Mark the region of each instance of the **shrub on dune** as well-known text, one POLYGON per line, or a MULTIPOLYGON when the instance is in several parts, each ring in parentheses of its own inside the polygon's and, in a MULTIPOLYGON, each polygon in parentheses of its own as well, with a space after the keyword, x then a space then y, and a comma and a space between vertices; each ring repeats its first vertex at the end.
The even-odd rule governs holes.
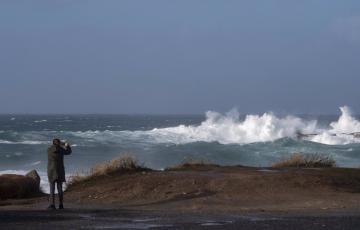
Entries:
POLYGON ((120 173, 135 172, 146 171, 150 169, 144 167, 138 163, 136 159, 133 156, 129 155, 123 155, 121 156, 116 158, 109 161, 104 162, 97 164, 91 168, 89 172, 85 173, 77 173, 70 177, 70 182, 68 183, 68 187, 79 183, 85 181, 98 177, 104 176, 108 176, 112 174, 120 173))
POLYGON ((272 167, 277 168, 295 167, 298 168, 328 168, 335 167, 336 163, 331 156, 324 154, 310 154, 294 153, 288 158, 282 160, 273 164, 272 167))
POLYGON ((170 167, 166 168, 165 170, 171 171, 172 170, 177 170, 192 169, 208 167, 212 167, 217 166, 219 165, 212 164, 210 161, 206 160, 201 160, 197 159, 187 158, 188 159, 184 159, 180 164, 170 167))
POLYGON ((141 171, 145 168, 141 166, 140 166, 135 158, 129 155, 126 155, 119 157, 106 162, 100 163, 91 168, 90 173, 90 175, 95 176, 108 175, 114 173, 120 172, 135 171, 141 171))

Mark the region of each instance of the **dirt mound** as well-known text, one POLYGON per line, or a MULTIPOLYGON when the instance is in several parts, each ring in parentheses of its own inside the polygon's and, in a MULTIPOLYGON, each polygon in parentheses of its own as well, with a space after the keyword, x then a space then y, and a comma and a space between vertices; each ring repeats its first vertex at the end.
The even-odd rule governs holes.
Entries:
POLYGON ((79 203, 93 203, 131 205, 155 208, 160 207, 182 209, 211 209, 215 208, 226 210, 269 209, 274 210, 312 208, 335 208, 353 206, 357 204, 353 201, 360 199, 360 170, 335 168, 327 169, 283 169, 236 167, 222 167, 214 165, 202 165, 197 168, 195 166, 179 168, 175 170, 156 171, 122 174, 122 173, 96 177, 70 187, 66 195, 69 200, 79 203))

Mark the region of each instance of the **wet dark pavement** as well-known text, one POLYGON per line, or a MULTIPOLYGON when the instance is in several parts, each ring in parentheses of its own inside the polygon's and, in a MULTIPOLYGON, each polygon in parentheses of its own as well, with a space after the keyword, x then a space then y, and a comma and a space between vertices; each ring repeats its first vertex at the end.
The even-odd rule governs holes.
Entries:
POLYGON ((305 214, 266 214, 262 213, 242 214, 207 214, 183 212, 136 211, 119 209, 113 210, 88 210, 71 209, 65 210, 48 211, 44 210, 4 211, 0 211, 0 229, 229 229, 260 230, 265 229, 270 230, 275 229, 298 230, 302 229, 311 230, 325 229, 338 230, 353 230, 360 229, 360 216, 355 213, 337 214, 303 215, 305 214))

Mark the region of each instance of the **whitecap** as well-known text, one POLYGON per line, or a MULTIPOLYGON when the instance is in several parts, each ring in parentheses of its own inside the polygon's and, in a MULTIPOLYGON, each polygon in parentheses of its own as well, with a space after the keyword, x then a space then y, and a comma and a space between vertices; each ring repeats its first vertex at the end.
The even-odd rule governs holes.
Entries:
POLYGON ((0 144, 14 144, 14 142, 9 141, 5 140, 1 140, 0 138, 0 144))
POLYGON ((33 141, 29 140, 21 141, 16 141, 18 142, 14 141, 2 140, 0 138, 0 144, 9 144, 14 145, 18 144, 27 145, 41 145, 48 144, 51 142, 47 141, 33 141))
POLYGON ((41 162, 42 161, 38 161, 30 163, 31 166, 39 165, 41 162))
POLYGON ((0 175, 9 174, 24 175, 27 173, 28 173, 28 171, 22 170, 2 170, 1 172, 0 170, 0 175))
POLYGON ((36 120, 33 122, 38 123, 48 122, 46 121, 48 120, 36 120))

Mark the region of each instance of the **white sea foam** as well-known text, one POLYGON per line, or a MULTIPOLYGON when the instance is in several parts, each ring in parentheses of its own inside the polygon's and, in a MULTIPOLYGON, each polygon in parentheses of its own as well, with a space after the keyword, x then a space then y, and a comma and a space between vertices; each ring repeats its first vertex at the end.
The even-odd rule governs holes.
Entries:
POLYGON ((33 145, 41 145, 48 144, 51 142, 49 141, 34 141, 29 140, 25 141, 21 141, 16 143, 18 144, 33 145))
POLYGON ((38 123, 48 122, 46 121, 48 120, 36 120, 33 122, 38 123))
POLYGON ((15 141, 1 140, 0 138, 0 144, 4 144, 19 145, 17 144, 26 145, 41 145, 48 144, 51 142, 47 141, 39 141, 31 140, 19 141, 15 141))
POLYGON ((214 142, 216 141, 225 144, 237 143, 242 144, 257 142, 263 142, 272 141, 286 137, 296 137, 299 131, 306 133, 314 133, 317 129, 317 121, 305 121, 297 117, 291 116, 287 116, 283 118, 279 118, 271 113, 265 113, 262 115, 247 115, 244 120, 240 120, 238 111, 232 111, 224 115, 216 112, 206 112, 206 120, 198 126, 185 126, 183 125, 176 127, 157 129, 150 131, 152 133, 160 139, 173 139, 173 142, 178 143, 185 143, 197 141, 214 142))
POLYGON ((340 107, 341 115, 337 121, 330 123, 330 127, 328 130, 324 130, 320 131, 318 135, 314 136, 310 139, 312 141, 330 145, 350 144, 353 143, 360 143, 360 138, 358 138, 353 135, 348 135, 355 133, 360 132, 360 121, 356 120, 352 115, 350 108, 346 106, 342 106, 344 107, 340 107))
POLYGON ((13 144, 14 142, 9 141, 5 140, 1 140, 0 138, 0 144, 13 144))
POLYGON ((33 166, 41 164, 41 161, 36 161, 31 163, 28 165, 33 166))
POLYGON ((335 133, 351 133, 360 132, 360 121, 356 120, 352 115, 350 108, 346 106, 342 107, 340 107, 341 113, 342 113, 337 122, 333 122, 329 125, 332 127, 332 130, 329 130, 335 133))
POLYGON ((297 138, 299 133, 306 134, 317 134, 305 136, 304 139, 315 142, 331 145, 340 145, 354 143, 360 143, 360 138, 355 137, 352 133, 360 132, 360 122, 352 116, 349 107, 340 107, 341 115, 338 120, 331 123, 328 128, 321 128, 316 120, 307 120, 294 116, 279 117, 271 113, 265 113, 261 115, 247 115, 245 119, 241 119, 239 114, 235 109, 225 114, 210 111, 206 113, 206 119, 199 125, 181 125, 173 127, 155 129, 148 131, 98 131, 72 132, 72 135, 86 139, 93 142, 121 142, 128 139, 146 142, 182 144, 201 141, 206 142, 218 142, 224 144, 242 144, 272 141, 283 138, 297 138))
POLYGON ((0 171, 0 175, 6 174, 10 174, 25 175, 27 172, 28 174, 28 171, 22 170, 2 170, 4 171, 0 171))
POLYGON ((331 123, 327 129, 318 127, 317 120, 309 121, 293 116, 288 116, 280 118, 271 113, 265 113, 262 115, 247 115, 244 120, 239 120, 239 113, 233 111, 224 115, 214 112, 208 112, 206 115, 206 120, 198 126, 182 126, 160 129, 155 129, 151 131, 159 140, 165 140, 177 143, 186 143, 196 141, 202 141, 211 142, 216 141, 225 144, 236 143, 241 144, 272 141, 286 137, 295 138, 299 133, 306 134, 318 134, 304 138, 310 141, 331 145, 340 145, 354 143, 360 143, 360 139, 350 134, 360 132, 360 122, 353 117, 349 108, 345 106, 340 108, 341 114, 338 120, 331 123))

